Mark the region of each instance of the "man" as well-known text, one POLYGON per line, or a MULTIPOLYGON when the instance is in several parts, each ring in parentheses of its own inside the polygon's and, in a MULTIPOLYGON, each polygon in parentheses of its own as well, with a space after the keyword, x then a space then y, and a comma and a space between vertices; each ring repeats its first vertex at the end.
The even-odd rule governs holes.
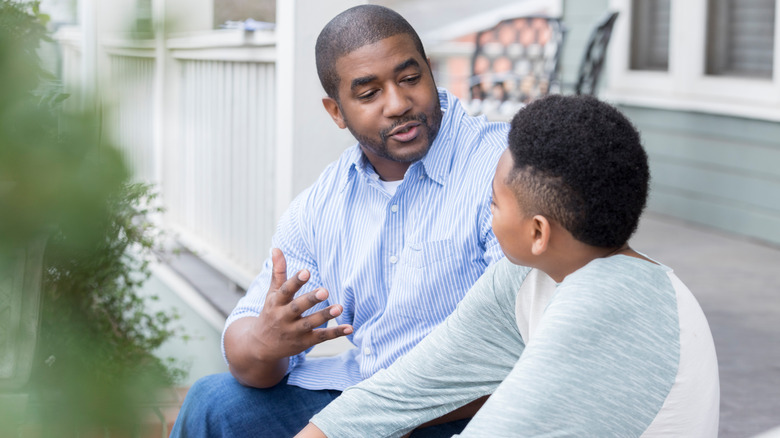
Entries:
MULTIPOLYGON (((325 170, 316 183, 298 195, 281 219, 273 240, 272 256, 227 321, 222 344, 231 373, 206 377, 192 386, 173 431, 173 436, 292 436, 306 425, 310 417, 339 395, 341 391, 387 367, 412 348, 452 312, 465 293, 487 267, 503 256, 491 228, 490 199, 492 175, 499 157, 506 146, 507 125, 467 116, 456 97, 436 88, 427 57, 417 34, 399 14, 381 6, 363 5, 345 11, 328 23, 316 40, 317 73, 327 94, 322 104, 340 129, 349 129, 358 142, 325 170), (357 348, 332 358, 306 359, 304 353, 319 342, 345 335, 357 348), (332 328, 324 325, 333 318, 340 324, 332 328)), ((460 431, 484 399, 433 422, 443 423, 419 429, 413 436, 449 436, 460 431)))

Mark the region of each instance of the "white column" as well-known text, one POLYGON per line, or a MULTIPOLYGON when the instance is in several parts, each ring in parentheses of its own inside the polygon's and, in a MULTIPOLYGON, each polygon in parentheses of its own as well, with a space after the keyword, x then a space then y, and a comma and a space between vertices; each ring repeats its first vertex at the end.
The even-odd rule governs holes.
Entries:
POLYGON ((278 0, 277 5, 277 74, 276 185, 276 194, 274 208, 277 221, 294 196, 315 181, 326 165, 339 156, 342 151, 355 141, 348 131, 338 129, 322 106, 321 100, 325 95, 316 73, 314 46, 318 35, 324 25, 340 12, 353 6, 368 2, 357 0, 278 0))
POLYGON ((89 110, 94 109, 90 106, 88 109, 85 105, 94 105, 93 97, 97 94, 97 38, 98 34, 97 23, 97 19, 96 0, 80 0, 78 5, 79 9, 79 24, 81 31, 81 77, 79 94, 81 110, 89 110))
POLYGON ((176 126, 166 119, 166 75, 168 68, 169 59, 166 47, 166 16, 165 0, 152 0, 152 9, 153 25, 155 32, 155 75, 153 96, 154 100, 153 110, 154 114, 153 118, 154 122, 153 131, 154 168, 153 173, 154 183, 161 187, 163 181, 163 169, 164 161, 163 147, 165 140, 165 126, 176 126))

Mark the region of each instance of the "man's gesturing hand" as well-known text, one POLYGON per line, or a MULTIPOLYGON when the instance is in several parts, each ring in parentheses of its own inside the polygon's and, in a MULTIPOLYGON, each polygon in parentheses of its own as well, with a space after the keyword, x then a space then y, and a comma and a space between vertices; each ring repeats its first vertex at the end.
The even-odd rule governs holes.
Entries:
POLYGON ((325 289, 319 288, 295 298, 295 295, 309 279, 310 275, 306 270, 299 271, 294 277, 287 278, 286 261, 280 249, 273 248, 272 253, 273 271, 270 285, 264 307, 255 322, 253 332, 259 341, 260 355, 266 359, 280 359, 295 355, 321 342, 350 334, 354 331, 351 325, 345 324, 336 327, 316 328, 339 315, 344 311, 338 303, 304 317, 302 313, 328 298, 328 293, 325 289))
POLYGON ((304 270, 287 280, 285 257, 279 249, 273 249, 272 254, 273 269, 272 277, 264 307, 258 317, 251 316, 238 319, 227 328, 224 335, 225 353, 228 359, 230 371, 238 381, 244 385, 260 388, 269 388, 279 383, 287 373, 289 358, 323 341, 351 334, 353 330, 351 324, 322 329, 316 328, 343 313, 342 305, 332 305, 303 318, 302 313, 328 298, 328 292, 320 288, 295 298, 295 294, 310 278, 309 272, 304 270))

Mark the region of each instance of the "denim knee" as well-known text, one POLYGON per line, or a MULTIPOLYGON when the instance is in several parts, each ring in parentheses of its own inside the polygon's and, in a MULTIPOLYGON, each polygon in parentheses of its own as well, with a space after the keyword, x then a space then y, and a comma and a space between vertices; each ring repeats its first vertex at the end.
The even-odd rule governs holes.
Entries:
POLYGON ((222 373, 205 376, 199 379, 193 384, 186 395, 185 404, 189 404, 196 405, 211 412, 223 411, 232 409, 231 404, 239 400, 235 395, 235 391, 241 391, 244 387, 238 383, 230 373, 222 373))

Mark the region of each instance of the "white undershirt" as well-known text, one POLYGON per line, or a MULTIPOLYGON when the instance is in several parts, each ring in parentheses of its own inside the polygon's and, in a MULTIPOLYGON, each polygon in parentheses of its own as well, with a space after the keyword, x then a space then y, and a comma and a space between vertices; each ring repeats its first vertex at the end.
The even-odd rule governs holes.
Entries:
POLYGON ((403 181, 401 178, 401 180, 393 181, 385 181, 381 179, 376 180, 381 184, 384 189, 392 196, 396 193, 397 189, 403 181))

